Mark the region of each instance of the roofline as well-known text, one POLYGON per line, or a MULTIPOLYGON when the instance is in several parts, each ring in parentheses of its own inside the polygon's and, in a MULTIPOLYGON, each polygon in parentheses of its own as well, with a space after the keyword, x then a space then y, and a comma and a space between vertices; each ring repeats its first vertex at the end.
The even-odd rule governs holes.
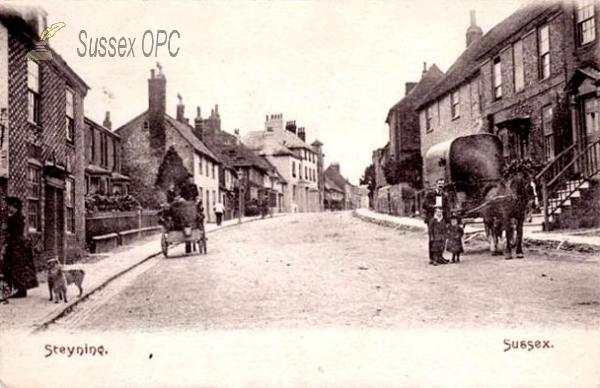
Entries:
POLYGON ((104 126, 99 124, 95 121, 91 119, 87 116, 84 116, 84 123, 88 123, 103 130, 111 135, 111 136, 121 139, 121 137, 120 136, 104 126))

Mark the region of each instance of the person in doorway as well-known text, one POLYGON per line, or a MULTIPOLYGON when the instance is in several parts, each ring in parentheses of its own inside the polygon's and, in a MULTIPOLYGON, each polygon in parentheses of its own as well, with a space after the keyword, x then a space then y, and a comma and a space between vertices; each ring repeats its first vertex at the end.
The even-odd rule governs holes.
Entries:
POLYGON ((28 290, 39 286, 36 273, 33 256, 33 250, 28 237, 25 234, 25 219, 22 213, 22 201, 16 197, 8 197, 5 199, 8 209, 8 217, 6 221, 6 242, 4 259, 2 263, 2 273, 5 279, 9 284, 11 288, 17 291, 10 296, 13 298, 26 298, 28 290))
POLYGON ((215 214, 216 216, 216 220, 217 226, 220 226, 222 222, 224 211, 225 211, 224 204, 223 204, 220 199, 219 202, 215 204, 214 209, 215 214))
POLYGON ((446 241, 446 235, 447 231, 446 222, 443 217, 443 211, 441 207, 436 206, 434 209, 434 214, 429 223, 429 236, 430 258, 430 264, 433 265, 446 264, 449 262, 443 257, 446 241))
POLYGON ((463 247, 462 238, 464 234, 464 230, 460 220, 456 214, 452 214, 450 221, 450 225, 448 225, 447 230, 447 235, 446 250, 452 254, 451 263, 460 263, 460 254, 464 251, 463 247))
MULTIPOLYGON (((424 221, 429 227, 431 219, 433 219, 436 207, 440 208, 445 223, 449 216, 449 210, 450 208, 447 194, 444 189, 445 184, 445 180, 440 178, 436 182, 436 188, 427 192, 423 200, 423 205, 424 221)), ((429 257, 430 263, 435 261, 432 253, 431 240, 430 238, 429 251, 429 257)), ((428 234, 431 234, 430 229, 428 234)))

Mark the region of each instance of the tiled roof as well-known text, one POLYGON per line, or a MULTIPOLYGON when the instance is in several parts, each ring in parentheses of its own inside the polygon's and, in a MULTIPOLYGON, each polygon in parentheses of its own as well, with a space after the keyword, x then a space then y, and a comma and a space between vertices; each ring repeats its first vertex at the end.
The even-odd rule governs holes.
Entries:
POLYGON ((265 172, 269 171, 269 165, 266 164, 247 147, 243 144, 238 144, 236 136, 223 131, 216 131, 213 138, 206 138, 205 142, 220 157, 225 165, 230 168, 245 167, 254 167, 265 172))
POLYGON ((344 193, 344 189, 340 188, 331 178, 326 175, 324 177, 325 189, 328 190, 337 191, 343 193, 344 193))
POLYGON ((261 144, 263 142, 262 138, 272 138, 281 145, 292 151, 298 148, 306 149, 314 152, 315 150, 312 146, 301 140, 298 136, 287 130, 277 130, 273 131, 252 131, 244 136, 244 142, 261 144))
POLYGON ((350 185, 346 178, 342 176, 338 169, 334 168, 331 164, 324 172, 325 179, 326 178, 328 178, 333 182, 340 188, 345 188, 346 185, 350 185))
POLYGON ((433 86, 439 82, 444 77, 444 73, 434 64, 433 64, 413 89, 389 110, 385 123, 389 123, 392 112, 396 111, 409 110, 414 111, 417 103, 431 91, 433 86))
POLYGON ((265 131, 254 131, 249 133, 242 138, 242 141, 247 147, 261 155, 286 156, 286 155, 299 157, 298 155, 287 147, 282 144, 279 137, 273 132, 265 131))
POLYGON ((420 109, 429 102, 433 101, 446 94, 474 75, 478 70, 481 61, 494 50, 500 49, 501 43, 516 34, 530 23, 541 15, 557 6, 557 2, 531 2, 523 6, 494 27, 482 37, 470 45, 448 70, 446 74, 441 81, 437 83, 433 89, 426 97, 422 99, 418 107, 420 109))
POLYGON ((173 118, 165 113, 165 125, 169 126, 177 131, 193 146, 195 150, 206 156, 207 156, 215 161, 220 163, 219 158, 199 139, 193 134, 191 127, 187 124, 182 123, 173 118))

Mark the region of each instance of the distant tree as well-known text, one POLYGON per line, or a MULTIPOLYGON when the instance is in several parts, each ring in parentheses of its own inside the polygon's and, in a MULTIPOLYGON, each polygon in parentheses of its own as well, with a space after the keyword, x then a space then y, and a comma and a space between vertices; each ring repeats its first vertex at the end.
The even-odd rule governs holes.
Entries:
POLYGON ((366 185, 368 189, 369 205, 371 207, 373 207, 373 203, 374 193, 376 186, 376 182, 375 169, 373 164, 372 164, 365 168, 364 175, 360 178, 359 183, 361 185, 366 185))
POLYGON ((402 157, 399 161, 395 159, 388 159, 383 167, 384 175, 388 183, 391 185, 402 183, 407 183, 416 188, 420 188, 422 183, 422 159, 421 154, 414 154, 402 157))

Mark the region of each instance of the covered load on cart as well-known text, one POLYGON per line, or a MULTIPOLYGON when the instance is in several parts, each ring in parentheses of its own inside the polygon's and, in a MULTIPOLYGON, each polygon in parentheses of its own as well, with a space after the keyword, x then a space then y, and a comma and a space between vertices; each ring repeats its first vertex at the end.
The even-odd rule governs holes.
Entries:
MULTIPOLYGON (((503 164, 503 148, 501 140, 497 136, 490 134, 474 134, 459 137, 443 142, 431 147, 427 152, 425 158, 425 165, 426 179, 429 186, 434 188, 438 179, 444 179, 451 210, 463 214, 478 207, 484 202, 487 189, 502 180, 503 164)), ((474 212, 471 216, 478 216, 474 212)))
POLYGON ((168 258, 168 250, 170 245, 185 243, 190 243, 194 246, 199 247, 200 253, 206 254, 207 250, 206 239, 203 220, 203 215, 201 210, 201 206, 194 201, 173 201, 170 205, 166 205, 161 211, 160 218, 160 222, 163 228, 163 233, 161 241, 161 246, 163 254, 168 258))

